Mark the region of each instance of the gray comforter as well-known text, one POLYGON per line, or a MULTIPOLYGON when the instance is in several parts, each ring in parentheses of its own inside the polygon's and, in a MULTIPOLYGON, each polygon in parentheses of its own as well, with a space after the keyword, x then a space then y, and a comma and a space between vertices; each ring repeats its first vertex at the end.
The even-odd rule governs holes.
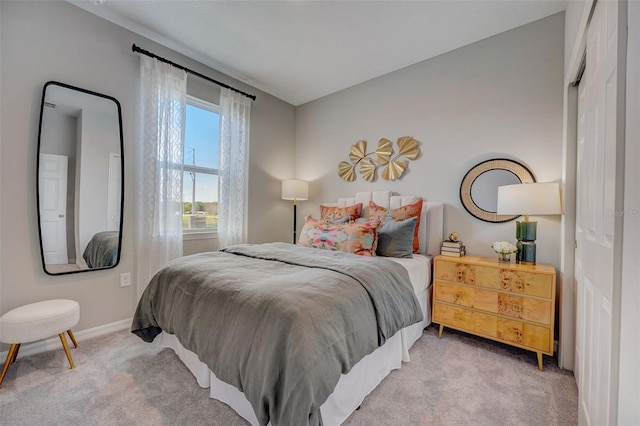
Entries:
POLYGON ((133 319, 132 332, 150 342, 162 331, 175 335, 184 347, 195 353, 219 378, 243 391, 261 424, 298 426, 322 424, 319 408, 332 392, 342 373, 347 373, 361 358, 370 353, 401 329, 423 319, 406 270, 399 264, 385 258, 369 258, 338 252, 314 249, 283 243, 257 245, 237 245, 219 252, 205 253, 180 258, 170 262, 154 276, 141 298, 133 319))

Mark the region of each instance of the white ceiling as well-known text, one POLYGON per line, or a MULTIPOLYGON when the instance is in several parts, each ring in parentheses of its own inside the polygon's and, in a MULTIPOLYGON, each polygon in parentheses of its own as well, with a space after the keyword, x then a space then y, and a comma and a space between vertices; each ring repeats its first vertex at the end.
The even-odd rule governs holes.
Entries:
POLYGON ((73 4, 162 44, 296 106, 491 36, 565 10, 565 0, 505 0, 355 1, 206 1, 164 0, 160 1, 68 0, 73 4))

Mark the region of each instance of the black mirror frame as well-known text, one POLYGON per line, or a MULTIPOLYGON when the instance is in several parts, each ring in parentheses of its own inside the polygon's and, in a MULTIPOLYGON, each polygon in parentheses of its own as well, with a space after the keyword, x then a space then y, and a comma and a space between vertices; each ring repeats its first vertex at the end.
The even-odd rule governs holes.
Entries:
POLYGON ((519 179, 521 183, 532 183, 536 182, 534 175, 526 166, 516 161, 503 158, 487 160, 477 164, 466 173, 460 185, 460 199, 464 208, 473 216, 485 222, 498 223, 512 221, 521 215, 499 215, 495 212, 489 212, 479 207, 474 201, 471 195, 472 186, 476 179, 481 175, 486 172, 494 170, 503 170, 511 172, 519 179))
POLYGON ((48 275, 53 276, 66 275, 86 272, 99 271, 108 269, 112 269, 119 265, 122 249, 122 245, 124 202, 125 179, 124 158, 124 142, 121 105, 117 99, 113 97, 67 84, 55 81, 49 81, 44 84, 42 95, 38 131, 38 138, 36 154, 36 202, 38 233, 41 259, 44 272, 48 275), (45 104, 46 90, 49 85, 55 85, 113 101, 117 108, 118 114, 120 157, 121 172, 120 205, 120 218, 118 242, 118 248, 116 260, 113 265, 97 268, 83 269, 53 273, 47 270, 43 248, 41 222, 40 203, 40 184, 39 180, 41 139, 43 116, 45 104))

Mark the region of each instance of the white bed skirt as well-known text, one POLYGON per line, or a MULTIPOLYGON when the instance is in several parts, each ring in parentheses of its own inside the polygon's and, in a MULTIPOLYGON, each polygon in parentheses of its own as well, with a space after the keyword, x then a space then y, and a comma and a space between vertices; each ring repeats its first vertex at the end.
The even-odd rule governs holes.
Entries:
MULTIPOLYGON (((416 341, 421 337, 423 329, 431 323, 431 293, 432 285, 417 296, 421 306, 424 317, 422 321, 399 331, 382 346, 360 360, 351 370, 348 374, 342 374, 333 392, 320 408, 324 425, 329 426, 340 425, 358 408, 366 396, 393 370, 401 367, 401 363, 410 361, 409 350, 416 341)), ((175 336, 163 332, 153 341, 163 347, 172 348, 181 360, 194 375, 199 386, 210 389, 210 397, 225 403, 237 412, 241 416, 253 425, 260 425, 250 404, 242 392, 233 386, 218 379, 194 353, 184 348, 175 336)))

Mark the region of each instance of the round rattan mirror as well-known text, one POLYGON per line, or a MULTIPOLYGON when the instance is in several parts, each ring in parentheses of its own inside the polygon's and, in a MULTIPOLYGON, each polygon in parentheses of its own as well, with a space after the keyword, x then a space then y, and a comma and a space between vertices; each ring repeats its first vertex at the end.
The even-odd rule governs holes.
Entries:
POLYGON ((505 222, 516 219, 519 215, 497 215, 497 192, 499 186, 520 183, 535 183, 535 178, 530 170, 520 163, 507 159, 491 159, 478 164, 468 171, 461 182, 460 191, 460 199, 465 209, 473 216, 483 221, 496 223, 505 222))

